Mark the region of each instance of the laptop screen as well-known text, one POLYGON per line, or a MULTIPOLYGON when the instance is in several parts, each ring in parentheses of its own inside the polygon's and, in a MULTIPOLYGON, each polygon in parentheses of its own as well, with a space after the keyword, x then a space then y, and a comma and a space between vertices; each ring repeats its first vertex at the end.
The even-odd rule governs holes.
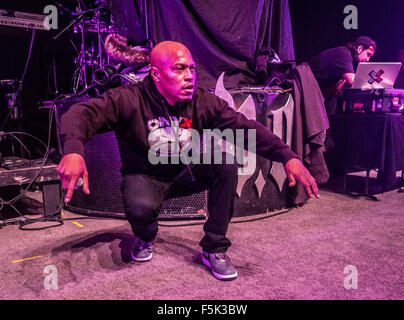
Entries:
POLYGON ((395 82, 401 67, 401 62, 361 62, 358 66, 353 83, 351 89, 365 89, 388 88, 393 88, 395 82))

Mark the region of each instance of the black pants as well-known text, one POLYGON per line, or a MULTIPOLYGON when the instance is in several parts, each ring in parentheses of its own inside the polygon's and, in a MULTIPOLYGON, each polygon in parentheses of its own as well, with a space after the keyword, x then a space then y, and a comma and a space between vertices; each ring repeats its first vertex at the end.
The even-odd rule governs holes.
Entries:
POLYGON ((158 231, 158 224, 157 219, 163 200, 175 197, 184 196, 208 190, 208 217, 204 225, 205 234, 199 245, 206 251, 212 253, 226 252, 231 243, 226 235, 233 212, 237 181, 237 164, 192 164, 179 173, 172 182, 159 181, 149 176, 138 174, 126 174, 121 185, 124 198, 125 213, 135 235, 145 241, 150 242, 154 240, 158 231))

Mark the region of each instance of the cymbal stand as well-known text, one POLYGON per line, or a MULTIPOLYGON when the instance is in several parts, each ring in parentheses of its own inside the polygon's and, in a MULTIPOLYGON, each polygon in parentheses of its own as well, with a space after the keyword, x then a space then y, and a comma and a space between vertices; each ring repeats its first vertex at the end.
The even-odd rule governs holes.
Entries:
MULTIPOLYGON (((75 30, 80 27, 81 39, 81 48, 79 58, 76 58, 76 62, 79 67, 78 75, 75 73, 73 80, 74 85, 73 88, 74 93, 83 92, 89 87, 88 80, 89 72, 88 74, 87 66, 91 66, 91 75, 94 71, 94 67, 101 68, 105 66, 102 37, 102 32, 107 31, 102 29, 102 21, 101 12, 107 5, 102 4, 96 8, 82 11, 80 6, 77 8, 81 11, 72 14, 74 15, 81 14, 85 15, 89 14, 93 14, 92 19, 88 20, 83 19, 75 26, 75 30), (96 33, 96 40, 91 42, 91 47, 88 48, 88 43, 86 43, 86 36, 91 33, 96 33), (96 42, 96 49, 93 47, 96 42)), ((106 27, 107 29, 107 22, 106 27)))

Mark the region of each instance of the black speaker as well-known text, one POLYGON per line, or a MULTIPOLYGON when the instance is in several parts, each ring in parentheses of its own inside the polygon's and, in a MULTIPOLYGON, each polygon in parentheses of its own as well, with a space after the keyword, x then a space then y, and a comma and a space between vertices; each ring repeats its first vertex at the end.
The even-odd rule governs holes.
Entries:
MULTIPOLYGON (((76 190, 71 200, 65 207, 66 209, 83 214, 101 216, 110 216, 120 218, 125 217, 122 193, 121 188, 122 177, 120 171, 122 165, 117 141, 114 132, 107 132, 107 133, 95 135, 85 146, 85 158, 89 176, 90 191, 90 195, 85 194, 79 190, 76 190)), ((203 192, 187 196, 169 199, 164 201, 158 219, 205 219, 207 214, 207 192, 203 192)), ((83 98, 79 99, 71 99, 56 103, 56 124, 58 133, 59 122, 61 115, 69 109, 73 104, 87 100, 83 98)))

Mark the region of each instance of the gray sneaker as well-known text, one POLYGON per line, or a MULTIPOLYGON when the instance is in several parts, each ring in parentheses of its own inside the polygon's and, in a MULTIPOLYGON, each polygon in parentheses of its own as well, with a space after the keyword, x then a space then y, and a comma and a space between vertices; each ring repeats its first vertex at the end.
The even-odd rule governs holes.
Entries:
POLYGON ((238 275, 236 270, 226 253, 210 253, 203 251, 202 257, 202 261, 204 265, 210 268, 213 274, 217 279, 224 280, 231 280, 236 279, 238 275))
POLYGON ((152 242, 146 242, 141 239, 137 237, 135 237, 132 247, 131 252, 131 256, 133 260, 139 262, 143 262, 148 261, 152 259, 152 242))

